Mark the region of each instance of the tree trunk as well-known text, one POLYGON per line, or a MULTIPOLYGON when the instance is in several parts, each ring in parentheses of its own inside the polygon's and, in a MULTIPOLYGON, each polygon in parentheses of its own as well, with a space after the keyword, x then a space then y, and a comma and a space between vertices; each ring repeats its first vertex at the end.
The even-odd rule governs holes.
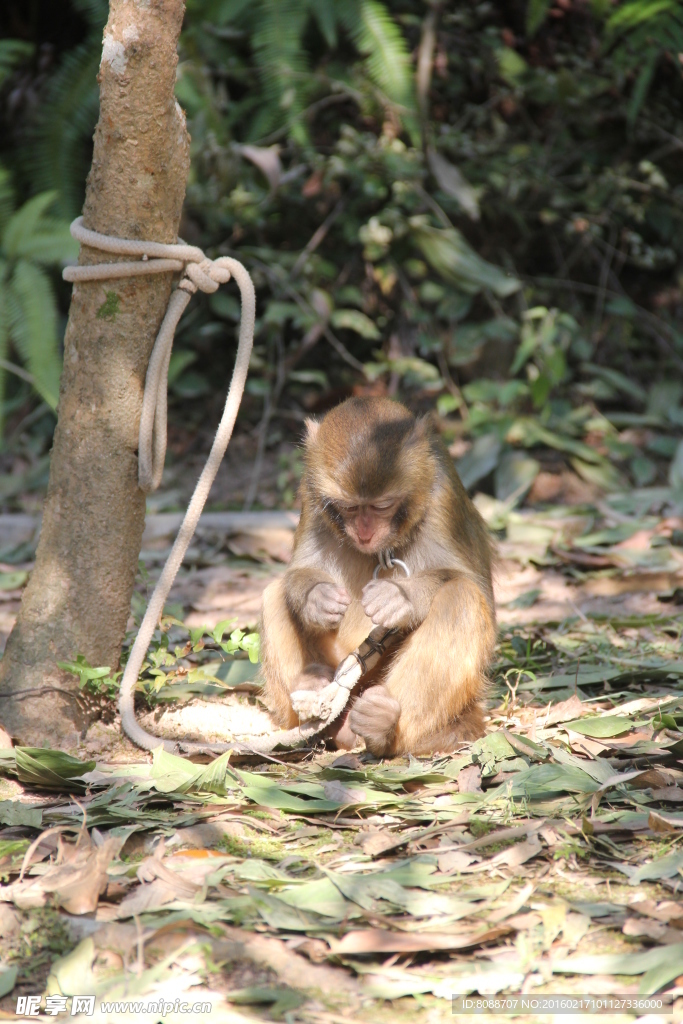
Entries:
MULTIPOLYGON (((170 295, 171 273, 123 280, 74 284, 66 336, 57 426, 36 563, 0 668, 0 719, 11 734, 25 744, 72 747, 89 722, 74 677, 56 666, 82 653, 92 665, 117 667, 129 612, 144 526, 145 498, 137 485, 138 430, 144 380, 150 352, 170 295)), ((174 98, 177 46, 184 10, 183 0, 152 0, 151 4, 111 0, 100 69, 100 111, 84 208, 84 226, 113 236, 176 242, 189 165, 189 142, 183 113, 174 98)), ((80 263, 112 262, 117 258, 82 246, 80 263)))

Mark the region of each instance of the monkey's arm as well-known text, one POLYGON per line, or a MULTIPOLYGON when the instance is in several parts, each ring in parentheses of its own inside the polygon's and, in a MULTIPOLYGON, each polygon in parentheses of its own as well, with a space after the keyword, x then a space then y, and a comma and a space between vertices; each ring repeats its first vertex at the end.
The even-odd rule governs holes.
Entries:
POLYGON ((372 580, 364 587, 362 594, 363 609, 376 625, 388 628, 415 629, 426 619, 435 596, 444 585, 454 578, 455 572, 445 569, 422 571, 406 579, 372 580))
POLYGON ((286 602, 291 612, 303 625, 317 631, 336 629, 351 602, 351 596, 345 588, 336 583, 329 574, 314 568, 305 567, 297 568, 292 567, 286 572, 284 582, 286 602))

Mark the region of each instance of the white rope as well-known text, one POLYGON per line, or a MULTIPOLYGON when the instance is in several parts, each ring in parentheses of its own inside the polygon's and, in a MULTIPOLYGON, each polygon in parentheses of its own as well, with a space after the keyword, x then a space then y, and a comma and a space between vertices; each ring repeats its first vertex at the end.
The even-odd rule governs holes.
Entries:
POLYGON ((213 292, 233 276, 240 290, 242 305, 237 355, 223 414, 209 456, 200 476, 174 544, 151 598, 127 663, 121 685, 120 711, 123 725, 130 738, 144 749, 153 749, 161 744, 167 749, 175 749, 175 742, 161 740, 148 733, 136 722, 134 714, 134 691, 146 653, 177 572, 193 536, 211 487, 230 440, 246 381, 255 325, 255 291, 249 274, 239 261, 226 257, 211 261, 198 247, 122 239, 94 232, 83 227, 82 218, 77 218, 71 226, 71 235, 83 244, 112 254, 141 257, 136 262, 100 264, 65 268, 64 280, 75 282, 102 280, 174 270, 184 271, 178 289, 173 293, 154 346, 147 372, 139 436, 139 481, 143 490, 153 489, 161 479, 166 443, 166 387, 169 362, 175 328, 192 295, 198 290, 213 292))

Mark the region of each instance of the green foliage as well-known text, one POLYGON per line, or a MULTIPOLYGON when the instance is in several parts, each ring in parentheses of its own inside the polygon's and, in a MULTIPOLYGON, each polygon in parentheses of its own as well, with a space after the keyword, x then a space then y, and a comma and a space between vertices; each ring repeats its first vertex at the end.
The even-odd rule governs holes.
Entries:
MULTIPOLYGON (((304 119, 306 108, 331 86, 339 94, 358 95, 349 77, 340 67, 332 75, 321 69, 317 74, 311 70, 311 47, 307 37, 314 25, 328 50, 337 51, 343 37, 351 41, 363 59, 360 86, 363 91, 370 87, 377 91, 379 101, 407 117, 410 124, 414 103, 411 68, 405 38, 384 5, 375 0, 260 0, 249 4, 239 0, 193 0, 188 4, 189 24, 186 36, 190 52, 216 58, 221 48, 216 38, 239 39, 246 36, 261 87, 260 96, 251 95, 239 104, 240 113, 249 113, 246 140, 262 142, 272 132, 278 137, 288 135, 300 145, 310 141, 304 119)), ((206 76, 196 67, 183 69, 195 79, 193 85, 181 79, 180 94, 191 107, 203 107, 201 93, 207 94, 206 76)), ((230 64, 241 80, 255 86, 248 63, 236 62, 233 55, 230 64)))
POLYGON ((637 73, 628 110, 628 121, 633 124, 641 109, 651 85, 657 65, 664 56, 672 53, 680 53, 683 49, 683 10, 678 0, 631 0, 620 5, 608 19, 606 26, 608 43, 614 43, 614 58, 620 68, 637 73))
MULTIPOLYGON (((245 653, 253 666, 259 663, 259 635, 234 628, 234 620, 224 620, 212 628, 202 627, 187 629, 182 622, 170 615, 165 615, 151 645, 145 662, 142 667, 140 687, 149 695, 158 696, 165 686, 173 686, 167 697, 177 697, 181 686, 184 692, 207 693, 225 690, 225 680, 214 673, 221 667, 215 656, 224 661, 226 654, 230 659, 245 653), (174 642, 171 647, 171 634, 174 642)), ((112 672, 109 667, 92 667, 83 655, 79 653, 74 661, 57 663, 60 668, 78 677, 79 688, 94 695, 115 699, 118 693, 122 671, 112 672)))
POLYGON ((80 214, 84 195, 85 179, 90 165, 92 150, 92 137, 99 110, 99 88, 97 80, 102 44, 102 31, 107 19, 108 0, 69 0, 85 21, 88 30, 83 41, 64 54, 55 72, 46 83, 38 108, 26 134, 26 140, 20 152, 22 169, 31 183, 33 192, 56 189, 59 214, 70 220, 80 214))
POLYGON ((33 54, 34 48, 31 44, 21 40, 15 39, 0 39, 0 87, 6 78, 10 75, 17 65, 33 54))
POLYGON ((42 399, 53 409, 57 406, 61 362, 59 354, 57 327, 57 308, 52 283, 45 269, 76 255, 77 247, 69 233, 67 224, 47 213, 55 201, 55 192, 42 193, 25 202, 16 212, 12 212, 12 193, 7 172, 0 168, 0 402, 4 396, 6 371, 13 372, 29 380, 42 399), (8 361, 10 344, 27 368, 27 374, 8 361))
MULTIPOLYGON (((366 0, 189 0, 176 90, 194 141, 184 220, 209 252, 234 251, 253 271, 260 299, 256 343, 244 413, 251 419, 265 411, 267 445, 297 436, 304 415, 326 408, 325 390, 339 397, 359 389, 407 397, 417 409, 437 408, 442 431, 468 484, 495 492, 498 517, 522 500, 540 471, 568 469, 591 487, 681 485, 682 395, 662 399, 661 385, 680 375, 683 358, 680 269, 683 263, 680 149, 683 99, 678 52, 683 52, 683 14, 675 0, 630 0, 558 7, 541 0, 526 4, 526 37, 503 5, 460 4, 438 8, 432 57, 424 49, 430 13, 422 3, 366 0), (420 85, 421 136, 417 126, 418 57, 429 64, 429 81, 420 85)), ((61 55, 8 159, 33 189, 55 188, 64 213, 78 213, 96 104, 96 73, 105 0, 59 0, 74 5, 84 19, 85 39, 61 55)), ((211 390, 213 380, 229 372, 237 303, 221 293, 195 306, 181 325, 170 377, 174 401, 191 402, 211 390)), ((299 467, 285 458, 277 485, 286 503, 293 501, 299 467)), ((0 211, 14 208, 0 180, 0 211)), ((114 299, 106 298, 99 315, 116 316, 114 299)), ((16 281, 25 293, 33 285, 22 269, 16 281)))
POLYGON ((78 685, 81 690, 86 690, 94 695, 105 695, 112 700, 117 694, 121 672, 112 673, 110 667, 92 667, 83 655, 78 655, 74 662, 58 662, 58 667, 65 671, 78 677, 78 685))

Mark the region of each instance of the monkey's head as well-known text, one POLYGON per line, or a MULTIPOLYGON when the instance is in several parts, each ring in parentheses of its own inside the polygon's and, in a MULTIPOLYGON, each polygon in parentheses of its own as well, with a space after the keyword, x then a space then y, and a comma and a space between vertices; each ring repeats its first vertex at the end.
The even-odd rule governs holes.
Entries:
POLYGON ((382 550, 400 549, 425 515, 436 468, 426 421, 416 419, 408 409, 399 403, 383 398, 351 398, 330 411, 321 422, 307 421, 304 493, 338 536, 350 542, 362 553, 375 554, 382 550))

